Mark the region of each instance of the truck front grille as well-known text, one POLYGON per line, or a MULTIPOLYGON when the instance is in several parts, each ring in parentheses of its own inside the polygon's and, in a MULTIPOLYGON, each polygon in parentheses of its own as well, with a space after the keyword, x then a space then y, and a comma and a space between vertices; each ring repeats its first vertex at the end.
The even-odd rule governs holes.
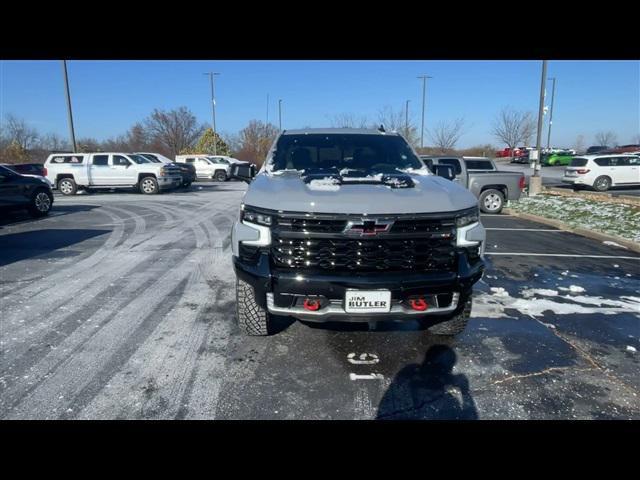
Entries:
MULTIPOLYGON (((454 271, 456 267, 455 242, 455 222, 451 214, 446 218, 437 218, 432 215, 420 217, 415 215, 378 217, 395 222, 389 231, 372 236, 353 237, 343 233, 349 221, 360 220, 362 217, 326 215, 282 214, 276 215, 272 233, 271 259, 275 267, 309 271, 355 272, 433 272, 454 271)), ((368 220, 377 216, 367 216, 368 220)))

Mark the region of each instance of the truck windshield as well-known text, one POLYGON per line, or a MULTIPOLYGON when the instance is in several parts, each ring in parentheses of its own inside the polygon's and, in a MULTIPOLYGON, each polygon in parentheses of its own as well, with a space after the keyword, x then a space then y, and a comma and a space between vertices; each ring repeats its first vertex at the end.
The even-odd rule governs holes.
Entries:
POLYGON ((134 154, 130 154, 128 155, 136 164, 152 163, 151 161, 144 157, 140 155, 134 154))
POLYGON ((277 142, 271 166, 273 171, 284 170, 309 170, 347 169, 360 170, 369 173, 385 173, 408 169, 424 169, 423 165, 403 138, 399 136, 368 134, 295 134, 293 135, 282 135, 277 142))

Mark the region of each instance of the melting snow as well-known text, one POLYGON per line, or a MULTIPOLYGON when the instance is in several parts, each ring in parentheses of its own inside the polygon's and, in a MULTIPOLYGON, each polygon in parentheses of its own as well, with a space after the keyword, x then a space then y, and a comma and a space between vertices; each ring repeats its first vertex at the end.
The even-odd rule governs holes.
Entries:
POLYGON ((583 287, 574 285, 572 285, 568 288, 564 287, 559 287, 558 286, 559 290, 565 291, 569 291, 575 293, 581 293, 585 292, 585 289, 583 287))
POLYGON ((509 297, 509 293, 502 287, 491 287, 490 291, 494 292, 493 294, 494 296, 505 297, 509 297))
POLYGON ((338 191, 340 188, 340 182, 338 179, 330 177, 326 177, 322 179, 317 179, 311 180, 307 187, 311 190, 318 191, 338 191))
POLYGON ((603 241, 603 244, 610 246, 618 247, 626 249, 628 248, 624 246, 612 241, 603 241))
POLYGON ((635 347, 631 346, 628 346, 627 345, 626 350, 630 352, 634 352, 635 353, 637 351, 635 347))

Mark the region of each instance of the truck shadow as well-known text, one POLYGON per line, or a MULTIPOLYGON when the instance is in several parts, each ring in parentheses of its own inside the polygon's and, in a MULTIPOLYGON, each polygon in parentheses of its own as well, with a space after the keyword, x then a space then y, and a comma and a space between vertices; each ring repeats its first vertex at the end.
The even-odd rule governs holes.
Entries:
POLYGON ((465 374, 454 374, 453 370, 457 357, 453 349, 446 345, 433 345, 427 351, 422 364, 411 364, 402 368, 395 377, 383 396, 379 404, 376 419, 466 420, 478 420, 478 412, 470 390, 468 379, 465 374))
POLYGON ((0 235, 0 266, 4 266, 16 262, 35 257, 42 257, 47 258, 52 256, 53 252, 104 234, 111 233, 111 230, 88 229, 46 229, 0 235))

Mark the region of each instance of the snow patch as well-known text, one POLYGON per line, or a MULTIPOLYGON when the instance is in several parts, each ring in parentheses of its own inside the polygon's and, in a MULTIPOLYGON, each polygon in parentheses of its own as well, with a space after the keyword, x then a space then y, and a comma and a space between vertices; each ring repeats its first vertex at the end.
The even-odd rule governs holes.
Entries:
POLYGON ((629 346, 626 346, 626 350, 633 353, 637 352, 637 349, 635 347, 631 346, 627 345, 629 346))
POLYGON ((495 293, 493 293, 493 296, 504 297, 509 297, 509 293, 502 287, 491 287, 490 290, 495 293))
POLYGON ((603 244, 610 246, 618 247, 621 248, 628 249, 628 248, 615 242, 611 241, 603 241, 603 244))
POLYGON ((559 293, 555 290, 547 289, 526 289, 521 292, 521 293, 524 298, 531 298, 537 294, 537 295, 548 296, 557 296, 558 294, 559 293))
POLYGON ((311 180, 308 185, 308 189, 316 191, 338 191, 340 188, 340 182, 338 179, 330 177, 326 177, 324 178, 311 180))
POLYGON ((581 286, 571 285, 571 286, 567 288, 565 287, 559 287, 558 286, 559 290, 565 291, 569 291, 573 293, 581 293, 585 292, 585 289, 582 287, 581 286))

